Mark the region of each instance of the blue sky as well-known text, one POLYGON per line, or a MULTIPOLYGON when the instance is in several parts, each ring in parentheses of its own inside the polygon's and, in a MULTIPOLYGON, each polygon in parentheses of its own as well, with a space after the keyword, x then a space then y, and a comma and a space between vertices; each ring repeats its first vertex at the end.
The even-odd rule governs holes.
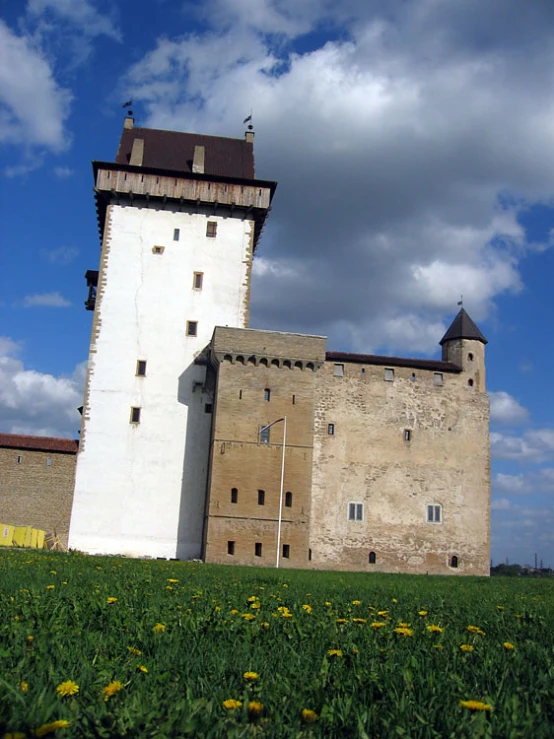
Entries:
POLYGON ((554 404, 550 378, 554 355, 553 315, 554 233, 554 4, 549 0, 523 4, 516 0, 389 1, 343 0, 207 0, 203 2, 71 0, 0 0, 0 162, 2 265, 0 289, 0 431, 76 436, 91 323, 83 304, 86 294, 84 271, 98 267, 99 243, 92 191, 91 159, 109 160, 115 157, 124 113, 120 105, 132 96, 137 125, 242 137, 244 117, 253 109, 257 175, 280 182, 254 265, 252 326, 328 335, 329 349, 438 357, 438 341, 454 315, 459 298, 487 337, 487 381, 492 406, 492 559, 532 563, 535 555, 554 567, 554 404))

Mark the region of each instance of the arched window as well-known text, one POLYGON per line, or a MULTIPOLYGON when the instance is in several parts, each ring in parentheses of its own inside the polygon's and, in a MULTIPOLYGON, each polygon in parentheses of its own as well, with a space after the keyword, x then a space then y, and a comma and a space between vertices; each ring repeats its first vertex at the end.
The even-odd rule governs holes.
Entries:
POLYGON ((291 364, 290 360, 284 360, 283 363, 283 367, 290 369, 291 369, 291 364))
POLYGON ((300 361, 296 361, 294 367, 295 365, 295 368, 303 369, 303 363, 300 361))
POLYGON ((473 353, 469 352, 471 353, 468 353, 468 361, 473 361, 473 353))
POLYGON ((376 562, 376 553, 372 551, 372 552, 369 553, 369 564, 375 564, 376 562))
POLYGON ((455 555, 454 554, 451 558, 450 565, 453 568, 457 568, 458 566, 458 557, 455 555))
POLYGON ((285 506, 288 507, 292 507, 292 492, 286 492, 285 497, 285 506))
POLYGON ((472 387, 474 384, 474 380, 470 378, 469 380, 468 378, 468 386, 472 387))
POLYGON ((264 357, 259 360, 259 364, 263 366, 268 366, 268 362, 267 358, 264 357))
POLYGON ((271 360, 271 366, 275 366, 278 367, 280 366, 279 361, 278 359, 275 359, 271 360))

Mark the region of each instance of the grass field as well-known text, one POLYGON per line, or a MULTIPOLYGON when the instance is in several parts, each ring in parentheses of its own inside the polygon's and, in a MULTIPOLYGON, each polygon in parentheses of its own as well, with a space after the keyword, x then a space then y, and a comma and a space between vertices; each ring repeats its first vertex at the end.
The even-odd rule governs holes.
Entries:
POLYGON ((15 550, 0 551, 0 737, 245 737, 520 737, 537 739, 554 736, 554 593, 552 580, 452 578, 310 572, 222 567, 179 562, 141 561, 15 550))

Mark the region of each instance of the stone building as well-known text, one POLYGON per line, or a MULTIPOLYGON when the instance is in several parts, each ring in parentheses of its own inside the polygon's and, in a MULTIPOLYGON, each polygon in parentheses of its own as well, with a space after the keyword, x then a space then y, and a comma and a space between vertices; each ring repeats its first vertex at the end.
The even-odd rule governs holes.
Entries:
POLYGON ((325 337, 248 329, 252 259, 277 184, 255 178, 252 131, 241 140, 139 128, 127 117, 115 163, 94 162, 95 188, 102 244, 99 271, 86 272, 90 293, 86 304, 94 313, 69 546, 89 552, 184 558, 203 557, 206 561, 255 565, 414 572, 488 574, 490 469, 484 348, 487 341, 462 307, 443 339, 441 361, 328 352, 325 337))
POLYGON ((0 520, 4 525, 29 526, 49 532, 55 532, 63 545, 67 545, 75 475, 75 466, 78 444, 75 440, 6 434, 0 434, 0 520))

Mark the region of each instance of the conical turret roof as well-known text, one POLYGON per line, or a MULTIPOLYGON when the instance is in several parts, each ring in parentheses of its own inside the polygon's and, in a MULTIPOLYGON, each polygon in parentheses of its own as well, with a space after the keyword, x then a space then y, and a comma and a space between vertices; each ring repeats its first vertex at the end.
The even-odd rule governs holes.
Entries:
POLYGON ((454 340, 463 339, 478 340, 487 345, 487 340, 473 321, 463 307, 462 307, 456 316, 440 342, 441 347, 445 342, 454 340))

